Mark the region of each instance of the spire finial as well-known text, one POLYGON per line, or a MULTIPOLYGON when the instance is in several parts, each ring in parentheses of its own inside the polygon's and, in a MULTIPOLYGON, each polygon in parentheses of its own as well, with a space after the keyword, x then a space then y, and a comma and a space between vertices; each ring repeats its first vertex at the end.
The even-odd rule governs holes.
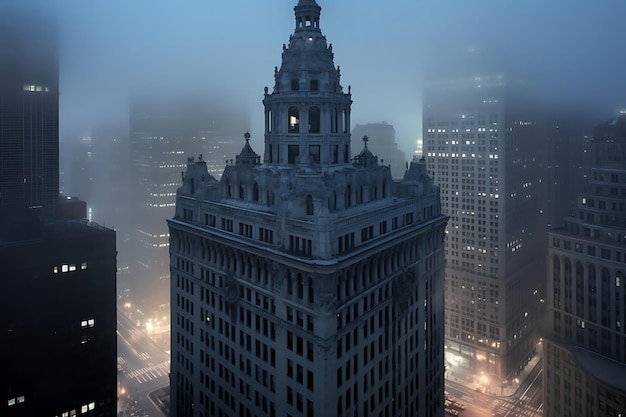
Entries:
POLYGON ((363 140, 365 148, 367 148, 367 143, 369 140, 368 136, 366 135, 364 135, 362 140, 363 140))
POLYGON ((249 132, 247 131, 244 135, 245 141, 248 143, 250 139, 251 136, 249 132))

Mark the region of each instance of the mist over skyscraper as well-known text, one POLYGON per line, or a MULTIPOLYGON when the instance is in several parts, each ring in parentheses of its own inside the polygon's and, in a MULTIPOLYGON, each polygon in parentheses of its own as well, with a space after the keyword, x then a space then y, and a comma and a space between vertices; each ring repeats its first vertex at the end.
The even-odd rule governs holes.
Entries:
POLYGON ((484 391, 499 391, 514 379, 534 354, 537 340, 538 294, 543 287, 544 262, 541 250, 543 239, 538 205, 542 187, 539 157, 542 144, 538 135, 537 116, 533 108, 534 96, 526 81, 509 75, 479 72, 459 75, 432 83, 424 97, 423 126, 424 150, 429 172, 441 189, 443 212, 450 216, 446 242, 446 354, 449 365, 470 369, 476 379, 487 377, 495 384, 484 384, 484 391))
POLYGON ((119 417, 166 414, 170 380, 170 307, 172 312, 172 410, 207 415, 353 415, 523 416, 624 415, 623 267, 626 257, 621 236, 622 141, 626 56, 623 52, 625 1, 584 2, 528 0, 524 2, 381 2, 293 0, 289 2, 192 2, 1 0, 0 5, 0 366, 0 415, 113 415, 117 391, 119 417), (286 37, 296 4, 296 30, 286 37), (318 5, 324 8, 324 38, 321 32, 318 5), (409 158, 421 137, 419 158, 409 158), (448 216, 443 243, 437 239, 448 216))
POLYGON ((2 337, 0 348, 0 390, 3 396, 0 412, 3 416, 66 415, 92 415, 115 416, 117 412, 116 331, 116 263, 115 232, 87 221, 84 202, 62 198, 59 193, 58 52, 55 26, 46 19, 24 15, 0 16, 0 240, 0 330, 2 337))

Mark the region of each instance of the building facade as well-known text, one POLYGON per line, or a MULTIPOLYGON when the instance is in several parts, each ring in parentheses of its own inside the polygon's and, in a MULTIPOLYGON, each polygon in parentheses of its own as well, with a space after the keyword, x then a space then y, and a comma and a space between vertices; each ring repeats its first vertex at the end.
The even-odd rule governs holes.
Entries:
POLYGON ((441 214, 438 189, 427 175, 425 161, 413 161, 402 180, 394 183, 388 167, 380 164, 365 143, 361 152, 351 157, 349 124, 352 96, 341 87, 339 68, 334 66, 332 49, 320 29, 320 6, 313 0, 300 0, 294 9, 296 26, 288 45, 283 46, 282 67, 276 69, 274 90, 265 89, 265 156, 263 162, 246 141, 234 163, 227 165, 219 181, 211 176, 203 159, 189 158, 183 184, 177 193, 176 215, 169 222, 172 311, 171 412, 178 416, 402 416, 406 415, 443 416, 443 240, 446 217, 441 214))
POLYGON ((617 417, 625 415, 626 402, 626 294, 624 287, 626 264, 626 115, 623 113, 596 128, 590 143, 592 169, 586 189, 578 196, 576 214, 565 219, 565 225, 549 233, 549 256, 547 313, 548 333, 544 346, 544 416, 580 415, 617 417))
POLYGON ((545 268, 545 256, 541 251, 539 208, 537 204, 541 183, 538 160, 540 145, 532 112, 532 104, 525 99, 524 86, 502 76, 478 76, 453 79, 431 85, 424 96, 423 115, 424 154, 427 158, 428 170, 441 189, 442 211, 450 217, 446 239, 446 359, 452 373, 457 365, 473 370, 473 376, 487 392, 499 392, 524 366, 535 351, 538 305, 545 268))

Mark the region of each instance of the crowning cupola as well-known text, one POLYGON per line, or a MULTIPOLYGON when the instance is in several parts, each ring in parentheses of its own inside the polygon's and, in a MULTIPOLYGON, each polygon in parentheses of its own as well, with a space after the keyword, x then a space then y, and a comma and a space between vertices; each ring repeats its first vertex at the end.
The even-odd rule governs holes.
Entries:
POLYGON ((275 83, 272 93, 266 88, 264 100, 265 112, 265 163, 276 164, 344 164, 350 162, 350 109, 352 101, 349 89, 347 94, 343 92, 343 88, 340 83, 340 68, 334 66, 332 46, 328 44, 320 28, 320 15, 321 7, 313 0, 301 0, 294 8, 296 25, 294 33, 290 37, 288 46, 283 45, 282 62, 280 69, 275 68, 275 83))

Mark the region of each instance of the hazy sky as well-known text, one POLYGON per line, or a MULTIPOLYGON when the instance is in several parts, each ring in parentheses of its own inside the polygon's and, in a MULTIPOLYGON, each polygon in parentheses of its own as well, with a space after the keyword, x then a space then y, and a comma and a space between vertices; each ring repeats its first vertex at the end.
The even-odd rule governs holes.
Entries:
MULTIPOLYGON (((474 48, 496 52, 497 58, 537 81, 549 103, 589 107, 600 119, 626 107, 626 1, 620 0, 391 0, 317 0, 322 9, 321 28, 335 52, 335 64, 341 67, 344 90, 351 84, 353 99, 352 120, 354 124, 387 121, 395 126, 397 140, 404 151, 412 152, 417 138, 421 136, 421 93, 423 74, 431 72, 437 73, 464 63, 463 51, 474 48)), ((226 93, 240 103, 243 117, 251 116, 252 145, 258 151, 262 150, 263 132, 263 86, 272 87, 274 67, 280 65, 282 44, 287 42, 295 27, 293 9, 298 0, 59 0, 40 3, 22 0, 33 7, 43 7, 60 19, 62 39, 60 69, 61 134, 127 120, 127 97, 130 90, 150 91, 209 91, 221 100, 226 93)), ((14 3, 2 0, 0 11, 14 3)))

